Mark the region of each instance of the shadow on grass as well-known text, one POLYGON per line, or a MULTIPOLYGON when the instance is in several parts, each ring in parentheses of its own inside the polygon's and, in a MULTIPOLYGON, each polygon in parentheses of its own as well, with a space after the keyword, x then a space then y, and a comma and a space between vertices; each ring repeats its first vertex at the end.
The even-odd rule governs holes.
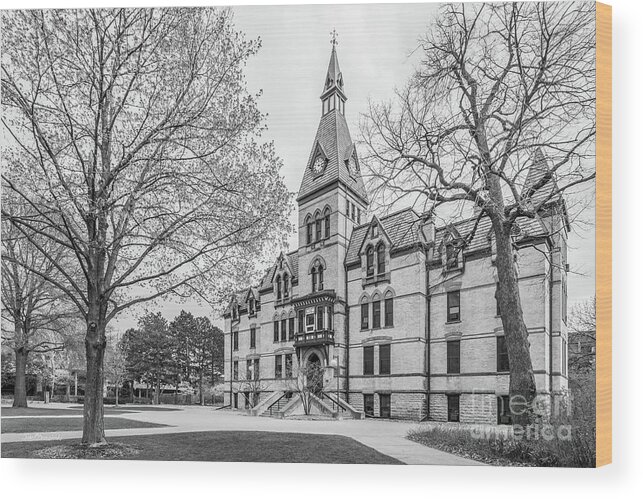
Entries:
MULTIPOLYGON (((47 432, 74 431, 80 431, 83 427, 83 421, 81 417, 63 418, 50 418, 46 417, 28 418, 18 418, 4 419, 2 422, 1 433, 24 433, 47 432)), ((105 429, 155 428, 169 426, 167 425, 144 422, 128 419, 116 417, 104 418, 104 425, 105 429)))
MULTIPOLYGON (((303 463, 370 464, 404 464, 399 461, 345 436, 292 433, 259 432, 243 431, 225 432, 200 432, 165 434, 111 438, 109 441, 135 450, 131 454, 115 457, 116 459, 162 461, 209 461, 234 462, 303 463)), ((61 446, 61 441, 48 441, 46 442, 26 442, 6 443, 2 445, 2 458, 36 458, 40 455, 47 455, 47 448, 61 446)), ((68 457, 79 458, 78 450, 79 445, 70 444, 68 454, 55 453, 51 457, 68 457)), ((102 453, 97 456, 91 452, 83 453, 82 458, 115 459, 102 453)))

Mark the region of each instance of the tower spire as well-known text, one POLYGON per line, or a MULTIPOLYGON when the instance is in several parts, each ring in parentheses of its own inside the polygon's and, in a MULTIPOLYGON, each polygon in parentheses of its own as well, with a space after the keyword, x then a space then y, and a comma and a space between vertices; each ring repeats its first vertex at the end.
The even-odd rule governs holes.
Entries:
POLYGON ((338 32, 334 29, 330 32, 332 49, 326 77, 321 98, 323 100, 329 96, 334 92, 339 94, 342 100, 345 102, 346 98, 343 92, 343 84, 344 86, 343 77, 339 65, 336 48, 338 44, 338 32))

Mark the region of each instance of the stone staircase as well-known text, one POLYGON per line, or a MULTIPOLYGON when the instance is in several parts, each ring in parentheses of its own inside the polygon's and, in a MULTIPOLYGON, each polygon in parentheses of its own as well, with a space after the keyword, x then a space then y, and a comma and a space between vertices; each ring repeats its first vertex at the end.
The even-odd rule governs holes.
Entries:
MULTIPOLYGON (((276 391, 271 394, 257 406, 249 411, 249 415, 268 417, 283 418, 291 416, 303 415, 303 405, 298 394, 292 392, 276 391)), ((357 410, 340 397, 338 402, 336 393, 324 392, 318 397, 311 394, 311 414, 316 415, 324 415, 338 419, 364 419, 364 413, 357 410)))

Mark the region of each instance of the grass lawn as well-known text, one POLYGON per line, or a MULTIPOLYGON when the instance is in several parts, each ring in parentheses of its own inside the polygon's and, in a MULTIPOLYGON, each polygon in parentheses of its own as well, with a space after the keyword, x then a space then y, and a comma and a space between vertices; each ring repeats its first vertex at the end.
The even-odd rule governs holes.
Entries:
MULTIPOLYGON (((239 431, 229 432, 197 432, 110 438, 110 442, 124 444, 137 450, 135 454, 122 457, 119 459, 163 461, 207 461, 240 462, 366 464, 404 464, 399 461, 362 444, 348 437, 332 435, 239 431)), ((60 445, 62 441, 48 441, 46 442, 26 442, 6 443, 2 444, 2 458, 32 458, 37 457, 34 453, 46 448, 60 445)))
MULTIPOLYGON (((183 409, 172 407, 165 407, 149 405, 119 405, 118 407, 110 406, 105 406, 106 413, 109 410, 127 412, 138 412, 171 411, 179 411, 183 409)), ((83 406, 70 406, 70 409, 79 409, 82 411, 83 406)))
MULTIPOLYGON (((45 432, 52 432, 82 430, 83 422, 82 417, 58 418, 41 417, 29 418, 2 419, 1 433, 22 433, 45 432)), ((162 427, 166 425, 138 421, 122 418, 114 417, 104 418, 105 429, 149 428, 162 427)))

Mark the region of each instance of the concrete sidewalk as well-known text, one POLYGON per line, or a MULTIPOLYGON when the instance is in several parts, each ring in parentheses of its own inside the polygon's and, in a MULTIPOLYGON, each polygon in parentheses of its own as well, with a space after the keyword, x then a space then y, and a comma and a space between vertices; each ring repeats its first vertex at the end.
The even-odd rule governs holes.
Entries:
MULTIPOLYGON (((382 453, 408 464, 461 465, 483 465, 481 463, 424 446, 404 438, 411 428, 418 427, 416 423, 369 419, 361 420, 322 421, 277 419, 266 417, 251 417, 237 412, 226 410, 215 411, 212 407, 185 406, 179 411, 150 411, 118 414, 118 417, 147 422, 168 425, 168 427, 106 430, 106 437, 209 431, 260 431, 338 435, 347 436, 382 453)), ((81 431, 67 431, 69 432, 29 433, 19 433, 2 434, 2 443, 67 439, 80 439, 81 431)), ((135 409, 131 405, 124 409, 135 409)))

